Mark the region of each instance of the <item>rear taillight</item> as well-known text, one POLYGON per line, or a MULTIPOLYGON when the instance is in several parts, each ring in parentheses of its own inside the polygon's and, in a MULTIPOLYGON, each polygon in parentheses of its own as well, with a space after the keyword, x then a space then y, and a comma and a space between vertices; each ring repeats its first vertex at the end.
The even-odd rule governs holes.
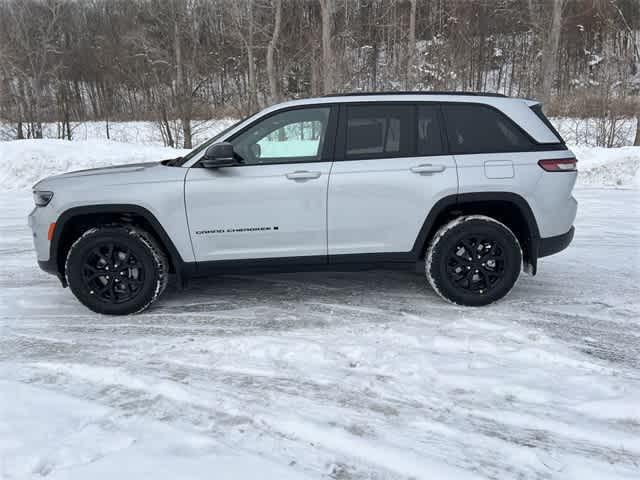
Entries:
POLYGON ((558 172, 577 171, 577 158, 565 158, 563 159, 550 159, 540 160, 538 163, 539 166, 546 171, 551 172, 558 172))

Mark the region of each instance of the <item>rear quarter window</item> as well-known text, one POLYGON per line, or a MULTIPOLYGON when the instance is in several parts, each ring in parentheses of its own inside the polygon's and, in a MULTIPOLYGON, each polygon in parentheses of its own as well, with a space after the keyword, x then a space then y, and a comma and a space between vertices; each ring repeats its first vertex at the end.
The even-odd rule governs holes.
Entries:
POLYGON ((542 105, 538 104, 530 107, 531 109, 543 122, 554 134, 563 145, 565 142, 561 135, 549 120, 543 112, 542 105))
POLYGON ((450 150, 454 154, 465 154, 528 151, 534 149, 534 143, 507 116, 492 108, 482 105, 463 105, 454 104, 443 106, 443 110, 450 150))

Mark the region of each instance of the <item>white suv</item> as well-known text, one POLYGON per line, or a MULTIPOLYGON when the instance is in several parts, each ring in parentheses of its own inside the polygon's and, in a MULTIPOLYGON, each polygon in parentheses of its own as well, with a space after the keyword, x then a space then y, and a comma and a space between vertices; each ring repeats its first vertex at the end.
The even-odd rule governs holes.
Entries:
POLYGON ((44 179, 34 186, 36 207, 29 217, 40 267, 58 276, 88 308, 105 314, 127 314, 144 310, 163 292, 171 272, 181 287, 191 277, 220 273, 306 270, 415 269, 416 263, 425 262, 427 280, 440 296, 457 304, 479 306, 498 300, 510 291, 523 268, 534 275, 538 258, 563 250, 572 240, 577 204, 571 193, 576 179, 576 158, 543 114, 538 102, 489 94, 415 92, 409 93, 343 95, 292 101, 273 106, 237 123, 183 157, 167 161, 79 171, 44 179))

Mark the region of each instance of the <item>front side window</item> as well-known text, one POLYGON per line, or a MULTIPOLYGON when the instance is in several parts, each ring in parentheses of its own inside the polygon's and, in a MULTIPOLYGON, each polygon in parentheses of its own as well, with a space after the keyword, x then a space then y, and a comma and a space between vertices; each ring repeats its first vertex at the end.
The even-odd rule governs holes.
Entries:
POLYGON ((253 125, 232 140, 235 152, 244 164, 259 164, 309 162, 321 160, 324 141, 329 118, 330 107, 321 107, 290 110, 272 115, 265 119, 253 125))
POLYGON ((412 106, 390 105, 350 105, 346 107, 346 134, 345 159, 365 159, 378 158, 401 157, 410 155, 412 130, 411 126, 412 106))
POLYGON ((446 127, 451 153, 458 154, 488 153, 516 151, 529 151, 533 146, 531 140, 519 130, 511 120, 503 114, 491 108, 481 105, 468 105, 444 105, 443 110, 446 123, 446 127))

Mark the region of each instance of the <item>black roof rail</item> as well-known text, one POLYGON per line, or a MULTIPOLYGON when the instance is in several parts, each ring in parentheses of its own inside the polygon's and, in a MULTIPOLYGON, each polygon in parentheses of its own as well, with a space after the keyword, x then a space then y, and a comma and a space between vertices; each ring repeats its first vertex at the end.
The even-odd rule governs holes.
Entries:
POLYGON ((323 97, 333 97, 356 96, 390 95, 457 95, 476 96, 497 97, 506 98, 507 96, 499 93, 485 92, 452 91, 380 91, 378 92, 364 92, 342 93, 337 93, 324 95, 323 97))

